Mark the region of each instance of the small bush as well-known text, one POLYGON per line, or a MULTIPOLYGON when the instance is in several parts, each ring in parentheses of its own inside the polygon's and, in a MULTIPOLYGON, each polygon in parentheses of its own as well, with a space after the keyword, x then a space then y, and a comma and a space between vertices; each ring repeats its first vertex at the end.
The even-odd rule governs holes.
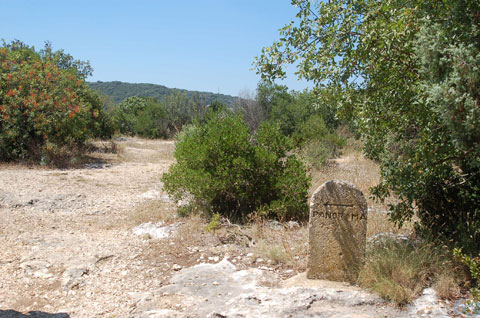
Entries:
POLYGON ((162 178, 165 190, 177 201, 188 198, 191 204, 210 215, 216 213, 234 220, 244 220, 252 213, 258 211, 264 216, 285 220, 292 219, 304 220, 307 216, 307 194, 309 182, 304 166, 295 156, 287 154, 293 148, 290 140, 282 135, 277 127, 271 124, 262 124, 256 133, 252 136, 248 127, 241 117, 225 111, 210 113, 208 119, 202 124, 190 125, 179 134, 176 141, 175 157, 177 161, 162 178))
POLYGON ((476 302, 479 307, 480 299, 480 290, 478 287, 480 280, 480 255, 476 257, 471 257, 467 255, 463 254, 461 249, 456 248, 454 251, 454 256, 464 264, 468 269, 474 286, 471 289, 471 294, 474 302, 476 302))
POLYGON ((209 232, 213 233, 221 226, 220 219, 221 217, 219 213, 214 213, 211 218, 206 228, 206 231, 209 232))

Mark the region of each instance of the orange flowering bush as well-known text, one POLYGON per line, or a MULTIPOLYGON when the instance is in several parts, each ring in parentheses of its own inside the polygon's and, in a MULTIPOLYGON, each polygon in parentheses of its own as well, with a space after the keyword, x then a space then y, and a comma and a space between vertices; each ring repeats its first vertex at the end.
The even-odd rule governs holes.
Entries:
POLYGON ((101 100, 97 93, 92 91, 85 82, 85 77, 91 74, 91 69, 88 63, 73 60, 71 56, 60 51, 53 52, 48 44, 43 51, 36 52, 34 48, 17 41, 9 44, 4 43, 0 48, 0 160, 5 161, 29 159, 40 159, 46 162, 54 162, 57 155, 73 155, 83 149, 86 141, 92 137, 108 137, 111 133, 109 122, 103 110, 101 100))

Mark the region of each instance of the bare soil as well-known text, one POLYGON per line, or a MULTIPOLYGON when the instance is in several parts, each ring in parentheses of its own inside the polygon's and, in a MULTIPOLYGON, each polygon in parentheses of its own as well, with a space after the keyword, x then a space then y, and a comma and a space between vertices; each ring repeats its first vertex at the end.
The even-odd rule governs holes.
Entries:
MULTIPOLYGON (((236 226, 227 226, 213 234, 205 232, 205 221, 197 217, 182 219, 176 218, 176 207, 162 190, 161 176, 173 161, 173 141, 151 141, 131 138, 117 142, 118 153, 93 153, 91 162, 79 168, 65 170, 17 165, 0 165, 0 281, 0 316, 22 317, 29 312, 50 313, 52 318, 65 313, 72 317, 127 317, 136 305, 136 295, 158 288, 167 283, 173 271, 202 262, 217 262, 225 257, 241 268, 252 266, 263 267, 282 272, 283 276, 291 276, 298 271, 289 269, 306 260, 289 255, 296 263, 286 265, 279 262, 287 256, 281 254, 276 261, 262 259, 260 252, 251 253, 253 228, 248 234, 236 226), (133 234, 133 228, 143 222, 179 223, 177 234, 162 240, 133 234)), ((261 228, 260 236, 266 232, 283 232, 283 227, 261 228)), ((305 252, 304 241, 299 246, 305 252)), ((304 230, 301 239, 306 238, 304 230)))
MULTIPOLYGON (((225 258, 240 269, 254 267, 273 272, 283 278, 287 278, 305 270, 307 246, 307 227, 296 224, 258 223, 242 228, 228 223, 214 233, 205 232, 206 222, 199 217, 177 218, 175 205, 162 190, 161 176, 174 161, 173 156, 174 145, 172 141, 152 141, 130 138, 116 142, 117 153, 100 151, 91 154, 91 161, 79 168, 65 170, 17 165, 1 165, 0 171, 0 317, 129 317, 138 305, 139 296, 166 285, 174 271, 200 263, 216 263, 225 258), (177 231, 168 238, 155 239, 148 235, 136 235, 133 229, 144 222, 162 222, 166 225, 175 224, 177 231)), ((353 169, 346 158, 335 165, 365 176, 362 167, 353 169)), ((318 176, 313 182, 320 183, 318 176)))

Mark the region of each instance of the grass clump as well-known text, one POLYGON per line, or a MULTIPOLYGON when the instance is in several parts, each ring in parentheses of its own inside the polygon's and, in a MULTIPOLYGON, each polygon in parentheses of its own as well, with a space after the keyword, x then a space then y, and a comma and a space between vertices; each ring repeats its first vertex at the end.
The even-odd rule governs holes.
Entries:
POLYGON ((289 260, 288 254, 286 252, 283 246, 275 245, 271 245, 269 246, 265 246, 265 251, 264 249, 265 256, 273 262, 273 264, 283 263, 287 263, 289 260))
POLYGON ((455 264, 449 253, 446 249, 428 243, 400 242, 393 239, 389 239, 371 249, 367 254, 366 263, 359 275, 359 282, 361 286, 370 289, 384 298, 393 302, 398 306, 403 306, 409 303, 420 294, 423 289, 432 285, 440 290, 440 296, 448 298, 458 291, 458 283, 451 283, 458 281, 458 273, 454 270, 455 264))

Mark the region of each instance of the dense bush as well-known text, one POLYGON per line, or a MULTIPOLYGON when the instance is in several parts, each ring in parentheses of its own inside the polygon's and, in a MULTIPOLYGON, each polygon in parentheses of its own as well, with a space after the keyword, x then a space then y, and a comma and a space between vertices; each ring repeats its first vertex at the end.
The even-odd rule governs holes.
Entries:
POLYGON ((192 125, 185 129, 177 136, 175 155, 177 161, 162 178, 165 190, 177 200, 188 199, 193 206, 210 215, 217 213, 235 220, 244 220, 252 213, 256 212, 266 216, 283 220, 292 219, 304 220, 307 216, 307 194, 309 183, 303 164, 294 156, 287 154, 293 148, 290 140, 281 134, 278 127, 271 124, 263 124, 252 137, 247 125, 242 118, 227 111, 210 112, 205 123, 192 125))
POLYGON ((53 52, 48 43, 43 51, 38 52, 17 40, 8 45, 4 42, 0 49, 0 160, 6 161, 32 159, 36 160, 41 158, 44 163, 62 161, 76 153, 81 152, 87 139, 93 137, 108 137, 111 133, 111 125, 103 110, 100 97, 88 87, 84 80, 86 76, 91 73, 91 69, 87 63, 76 61, 69 55, 61 51, 53 52))

